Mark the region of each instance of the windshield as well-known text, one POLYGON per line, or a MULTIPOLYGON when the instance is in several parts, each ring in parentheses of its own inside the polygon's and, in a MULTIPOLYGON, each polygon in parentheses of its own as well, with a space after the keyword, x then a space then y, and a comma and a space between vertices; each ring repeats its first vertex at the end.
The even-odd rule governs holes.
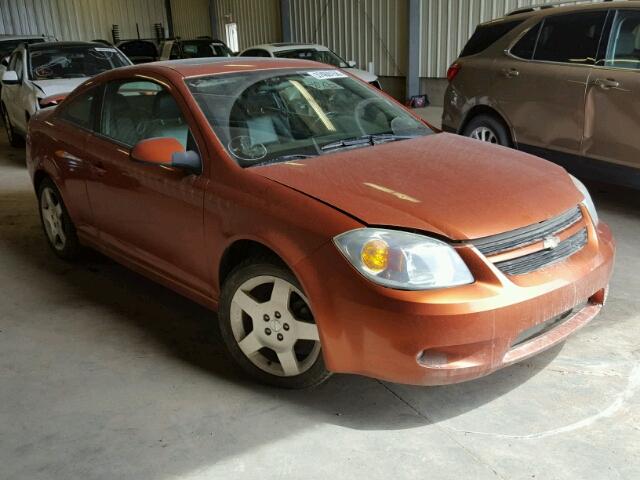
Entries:
POLYGON ((54 46, 50 48, 30 51, 29 58, 30 80, 42 80, 89 77, 114 68, 129 65, 125 57, 114 48, 97 46, 71 46, 67 47, 54 46))
POLYGON ((0 40, 0 59, 4 58, 10 55, 14 49, 18 47, 21 44, 28 44, 39 43, 44 42, 44 38, 30 38, 26 39, 0 40))
POLYGON ((341 68, 348 68, 347 63, 331 51, 321 51, 314 49, 296 49, 292 50, 275 52, 274 55, 280 58, 286 58, 310 60, 330 65, 341 68))
POLYGON ((182 44, 184 58, 195 58, 218 57, 228 57, 232 56, 230 50, 221 44, 214 44, 210 41, 203 40, 199 41, 184 41, 182 44))
POLYGON ((299 160, 345 148, 361 148, 379 143, 417 137, 434 133, 429 128, 401 107, 364 84, 337 70, 269 71, 219 75, 188 79, 187 84, 214 131, 225 147, 241 166, 247 167, 280 161, 299 160))

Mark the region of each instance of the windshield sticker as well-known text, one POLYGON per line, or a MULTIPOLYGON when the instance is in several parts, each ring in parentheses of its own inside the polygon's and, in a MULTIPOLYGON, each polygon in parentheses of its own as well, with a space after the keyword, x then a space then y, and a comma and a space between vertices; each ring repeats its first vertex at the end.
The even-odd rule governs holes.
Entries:
POLYGON ((324 80, 326 79, 319 79, 307 76, 302 78, 302 82, 305 86, 319 90, 342 90, 343 88, 342 86, 335 82, 324 80))
POLYGON ((340 78, 348 78, 348 75, 344 73, 337 70, 320 70, 318 71, 311 71, 307 72, 308 75, 314 78, 322 80, 340 78))
POLYGON ((117 51, 113 48, 103 47, 97 47, 93 50, 100 52, 109 52, 114 53, 117 51))

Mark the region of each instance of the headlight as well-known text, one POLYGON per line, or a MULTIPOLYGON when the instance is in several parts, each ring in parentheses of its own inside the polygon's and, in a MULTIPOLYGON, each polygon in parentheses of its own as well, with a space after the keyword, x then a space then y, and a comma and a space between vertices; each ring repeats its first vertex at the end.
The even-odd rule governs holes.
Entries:
POLYGON ((347 232, 336 237, 334 241, 338 248, 360 273, 372 281, 387 287, 405 290, 423 290, 456 286, 473 283, 474 279, 464 262, 451 246, 441 241, 417 234, 392 230, 372 228, 365 228, 347 232))
POLYGON ((582 193, 584 198, 581 203, 586 207, 592 220, 595 226, 599 224, 599 218, 596 209, 589 192, 583 183, 572 175, 570 175, 571 179, 573 180, 574 184, 578 190, 582 193))

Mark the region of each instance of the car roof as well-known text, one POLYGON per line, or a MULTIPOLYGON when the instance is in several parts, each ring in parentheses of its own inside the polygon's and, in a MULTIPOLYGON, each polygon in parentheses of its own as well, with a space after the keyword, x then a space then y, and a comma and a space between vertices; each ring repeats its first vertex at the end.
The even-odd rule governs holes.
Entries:
POLYGON ((502 17, 483 23, 482 25, 512 21, 517 20, 526 20, 532 17, 542 18, 553 15, 579 12, 583 11, 604 10, 619 8, 640 8, 640 2, 625 0, 619 0, 617 1, 606 1, 594 3, 565 5, 563 4, 539 4, 527 7, 521 7, 516 9, 502 17))
POLYGON ((1 35, 0 36, 0 42, 5 41, 12 41, 25 39, 42 39, 51 38, 51 36, 37 35, 19 35, 3 34, 1 35))
POLYGON ((67 47, 79 47, 83 46, 88 47, 92 46, 105 47, 105 45, 101 43, 97 42, 66 41, 65 41, 61 41, 57 42, 44 42, 32 44, 29 45, 29 51, 35 51, 48 49, 54 47, 64 48, 67 47))
POLYGON ((315 68, 330 69, 334 68, 325 64, 306 60, 257 57, 212 57, 210 58, 200 58, 164 61, 156 62, 128 67, 139 72, 143 70, 156 71, 168 68, 177 72, 185 77, 191 77, 212 75, 228 73, 247 72, 282 69, 311 69, 315 68))
POLYGON ((306 43, 273 43, 267 44, 256 45, 244 50, 262 49, 267 50, 271 52, 288 51, 299 49, 304 49, 313 48, 319 50, 330 50, 326 46, 318 44, 306 43))

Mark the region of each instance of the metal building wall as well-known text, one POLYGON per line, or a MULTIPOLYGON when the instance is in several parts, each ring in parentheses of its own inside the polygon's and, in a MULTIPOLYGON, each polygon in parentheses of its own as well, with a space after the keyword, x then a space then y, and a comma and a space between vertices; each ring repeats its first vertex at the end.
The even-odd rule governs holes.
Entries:
POLYGON ((121 38, 136 38, 136 22, 138 23, 141 37, 154 37, 153 23, 161 23, 167 28, 167 21, 164 0, 0 0, 0 34, 46 34, 55 36, 60 40, 90 40, 99 38, 111 40, 111 30, 113 23, 120 26, 121 38))
MULTIPOLYGON (((548 3, 552 3, 556 0, 421 0, 421 22, 422 28, 420 77, 441 78, 446 76, 446 72, 449 66, 457 57, 466 42, 473 33, 478 24, 487 21, 500 17, 517 8, 548 3)), ((597 2, 602 0, 585 0, 572 3, 584 3, 597 2)))
POLYGON ((291 16, 291 32, 293 41, 324 44, 347 60, 355 60, 360 68, 367 69, 369 62, 373 62, 375 74, 386 76, 402 76, 406 75, 407 49, 407 26, 408 4, 407 0, 290 0, 291 16))
POLYGON ((195 38, 199 36, 212 35, 209 5, 209 0, 171 0, 171 8, 173 23, 174 35, 186 39, 195 38))
POLYGON ((242 50, 257 44, 278 42, 282 41, 282 33, 280 9, 280 0, 212 0, 212 5, 215 10, 219 37, 225 42, 225 23, 237 23, 239 49, 242 50))

